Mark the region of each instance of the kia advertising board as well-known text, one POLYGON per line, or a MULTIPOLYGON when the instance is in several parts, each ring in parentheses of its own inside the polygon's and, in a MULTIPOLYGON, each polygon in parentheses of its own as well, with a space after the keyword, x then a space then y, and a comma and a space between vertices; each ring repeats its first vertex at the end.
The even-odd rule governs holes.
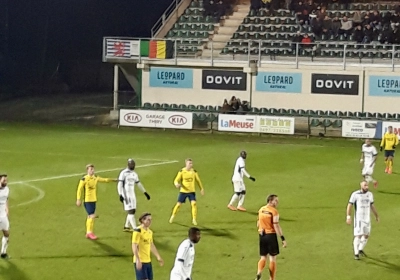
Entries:
POLYGON ((257 129, 257 116, 245 115, 235 115, 223 114, 219 114, 218 119, 218 131, 244 132, 258 132, 257 129))
POLYGON ((389 122, 383 121, 382 124, 382 131, 381 136, 382 136, 388 131, 388 127, 391 126, 392 126, 393 130, 393 134, 394 132, 398 137, 400 141, 400 122, 389 122))
POLYGON ((240 71, 213 70, 202 70, 202 89, 225 90, 229 90, 246 91, 247 87, 247 74, 240 71))
POLYGON ((347 75, 325 74, 316 74, 312 73, 311 89, 311 93, 316 94, 326 94, 349 95, 358 95, 359 91, 359 75, 347 75))
POLYGON ((122 126, 147 127, 152 128, 161 128, 184 129, 192 129, 193 124, 192 119, 192 113, 182 112, 163 111, 143 110, 129 110, 121 109, 119 116, 119 124, 122 126))
POLYGON ((282 134, 294 134, 295 124, 295 118, 291 117, 282 117, 258 116, 258 129, 260 133, 282 134))
POLYGON ((372 121, 350 120, 343 120, 342 127, 342 137, 359 138, 371 138, 379 139, 381 138, 382 124, 381 122, 377 121, 372 121))

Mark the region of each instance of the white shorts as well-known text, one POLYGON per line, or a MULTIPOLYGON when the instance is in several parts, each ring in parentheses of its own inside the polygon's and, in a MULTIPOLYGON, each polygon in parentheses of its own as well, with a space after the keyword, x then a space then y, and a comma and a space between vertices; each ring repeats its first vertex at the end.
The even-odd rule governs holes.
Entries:
POLYGON ((183 276, 178 273, 174 273, 176 272, 171 271, 170 276, 170 280, 187 280, 183 278, 185 277, 183 276))
POLYGON ((365 164, 362 170, 362 174, 363 176, 368 175, 372 175, 374 171, 374 164, 371 168, 370 164, 365 164))
POLYGON ((8 217, 0 217, 0 231, 9 231, 10 227, 9 221, 8 217))
POLYGON ((371 222, 361 221, 359 221, 355 220, 354 225, 354 236, 368 235, 369 236, 371 232, 371 222))
POLYGON ((241 192, 246 190, 245 185, 243 181, 233 181, 234 192, 236 193, 241 192))
POLYGON ((136 197, 134 196, 127 196, 125 199, 123 205, 124 203, 124 210, 127 211, 131 210, 136 209, 136 197))

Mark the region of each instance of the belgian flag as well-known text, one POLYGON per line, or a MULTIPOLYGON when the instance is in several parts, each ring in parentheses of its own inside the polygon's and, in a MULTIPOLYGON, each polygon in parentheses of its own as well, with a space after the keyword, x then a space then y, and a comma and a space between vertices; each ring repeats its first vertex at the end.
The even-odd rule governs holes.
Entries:
POLYGON ((174 42, 170 40, 151 40, 149 46, 149 58, 153 58, 164 59, 173 58, 174 52, 174 42))

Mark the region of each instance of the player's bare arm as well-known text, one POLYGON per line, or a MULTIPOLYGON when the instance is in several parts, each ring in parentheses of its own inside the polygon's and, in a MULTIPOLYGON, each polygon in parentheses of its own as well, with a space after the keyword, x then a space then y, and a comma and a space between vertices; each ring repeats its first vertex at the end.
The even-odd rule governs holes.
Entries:
POLYGON ((371 204, 371 209, 374 215, 377 222, 379 222, 379 217, 378 213, 374 204, 371 204))
POLYGON ((351 223, 351 210, 353 205, 350 203, 348 203, 346 213, 346 222, 349 226, 351 223))
POLYGON ((136 259, 136 267, 139 271, 140 269, 141 271, 142 265, 139 255, 139 251, 138 244, 134 243, 132 245, 132 250, 134 255, 136 259))
POLYGON ((275 230, 277 234, 281 239, 282 240, 282 244, 283 248, 286 248, 287 244, 287 243, 283 235, 283 232, 281 227, 279 223, 279 216, 274 216, 273 219, 273 225, 275 230))
POLYGON ((9 216, 9 203, 7 199, 6 205, 5 212, 6 210, 6 215, 9 216))
POLYGON ((364 161, 364 154, 362 151, 361 154, 360 163, 363 163, 364 161))
POLYGON ((164 262, 159 253, 156 247, 152 241, 151 245, 150 250, 151 248, 151 252, 156 256, 158 263, 159 261, 160 266, 163 266, 164 264, 164 262))

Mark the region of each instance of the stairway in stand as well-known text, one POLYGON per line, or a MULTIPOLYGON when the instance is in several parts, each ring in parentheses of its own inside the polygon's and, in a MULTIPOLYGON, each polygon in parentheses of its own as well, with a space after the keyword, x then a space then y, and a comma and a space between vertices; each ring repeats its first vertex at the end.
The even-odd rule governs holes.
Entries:
POLYGON ((202 58, 208 58, 212 56, 216 58, 219 56, 222 50, 241 24, 246 16, 248 15, 250 7, 249 1, 242 1, 242 3, 235 6, 234 11, 232 15, 226 17, 220 21, 220 25, 218 29, 215 33, 213 37, 207 44, 204 49, 202 53, 202 58))

